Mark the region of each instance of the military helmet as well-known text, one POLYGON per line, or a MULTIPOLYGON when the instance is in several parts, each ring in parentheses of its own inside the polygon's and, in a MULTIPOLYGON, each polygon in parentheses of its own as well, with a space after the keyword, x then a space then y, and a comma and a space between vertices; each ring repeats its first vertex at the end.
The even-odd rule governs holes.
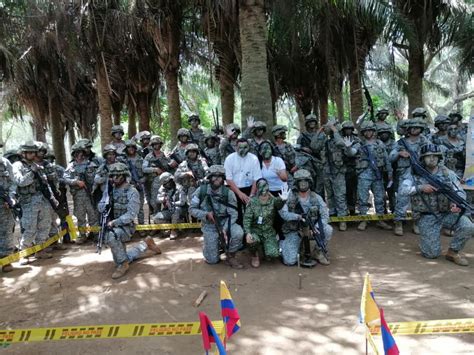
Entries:
POLYGON ((361 126, 360 131, 362 134, 365 131, 372 130, 376 131, 377 129, 376 124, 374 122, 370 121, 364 121, 361 126))
POLYGON ((150 132, 145 130, 146 131, 142 131, 138 133, 137 138, 141 141, 145 139, 151 139, 152 136, 150 132))
POLYGON ((150 145, 153 146, 155 144, 159 144, 163 145, 163 142, 160 136, 157 135, 153 135, 150 140, 150 145))
POLYGON ((104 159, 105 157, 108 153, 114 152, 113 153, 117 154, 117 150, 115 146, 111 144, 107 144, 103 149, 103 155, 104 159))
POLYGON ((200 123, 201 122, 200 118, 198 114, 191 114, 188 118, 188 123, 191 123, 192 120, 196 120, 200 123))
POLYGON ((377 133, 393 133, 393 129, 392 128, 389 124, 385 123, 377 125, 377 133))
POLYGON ((294 180, 295 182, 305 180, 312 181, 312 177, 310 172, 308 170, 304 169, 298 169, 294 174, 294 180))
POLYGON ((440 114, 441 115, 437 115, 434 119, 434 126, 437 127, 442 124, 449 124, 451 123, 451 119, 448 116, 440 114))
POLYGON ((86 146, 78 142, 71 146, 71 154, 73 155, 78 152, 80 151, 84 151, 86 146))
POLYGON ((77 144, 81 144, 86 148, 92 148, 93 144, 92 144, 91 140, 87 139, 82 139, 78 141, 77 144))
POLYGON ((212 165, 209 169, 207 173, 207 177, 212 177, 210 176, 218 175, 223 176, 225 179, 225 169, 223 165, 212 165))
POLYGON ((407 129, 412 128, 419 128, 423 129, 426 127, 426 123, 424 121, 421 117, 416 117, 418 118, 413 118, 408 120, 406 127, 407 129))
POLYGON ((138 148, 136 142, 133 140, 127 140, 125 141, 125 145, 128 149, 128 147, 132 147, 136 149, 138 148))
POLYGON ((376 113, 376 116, 378 116, 383 114, 388 115, 389 113, 388 109, 384 108, 380 109, 378 109, 376 113))
POLYGON ((305 116, 305 125, 306 125, 311 122, 316 122, 317 124, 318 120, 317 116, 313 114, 310 114, 305 116))
POLYGON ((204 138, 204 143, 206 144, 208 140, 213 139, 215 139, 217 142, 217 135, 215 133, 209 132, 211 133, 206 134, 204 138))
POLYGON ((442 156, 443 155, 439 146, 434 144, 425 144, 427 145, 423 145, 420 149, 420 154, 419 156, 420 160, 425 156, 431 155, 435 155, 442 156))
POLYGON ((37 144, 38 150, 39 151, 44 150, 42 151, 48 152, 48 144, 44 142, 39 141, 35 141, 36 146, 37 144))
POLYGON ((9 149, 11 150, 7 150, 4 154, 4 156, 6 159, 10 159, 12 157, 17 156, 15 157, 20 157, 20 153, 19 153, 18 149, 9 149))
POLYGON ((258 129, 263 129, 265 132, 267 129, 267 125, 262 121, 255 121, 254 124, 253 128, 252 126, 252 131, 254 131, 258 129))
POLYGON ((283 133, 285 133, 289 130, 288 129, 286 126, 282 125, 275 125, 272 129, 272 134, 274 137, 278 136, 283 133))
POLYGON ((236 132, 240 133, 241 131, 240 126, 234 123, 233 123, 226 125, 226 131, 231 131, 232 133, 236 133, 236 132))
POLYGON ((344 121, 341 126, 341 130, 344 129, 353 129, 354 131, 355 127, 352 121, 350 120, 346 121, 344 121))
POLYGON ((427 115, 427 110, 425 108, 421 107, 417 107, 411 113, 413 118, 420 117, 426 117, 427 115))
POLYGON ((174 177, 171 173, 167 172, 163 172, 159 177, 159 181, 158 179, 159 185, 163 185, 171 181, 174 181, 174 177))
POLYGON ((451 112, 449 115, 449 117, 453 123, 455 123, 459 121, 462 121, 463 117, 462 117, 461 113, 457 112, 451 112))
POLYGON ((122 126, 120 125, 113 125, 111 129, 111 133, 112 135, 116 133, 120 133, 124 134, 124 130, 122 126))
POLYGON ((178 140, 179 138, 179 137, 183 136, 187 136, 189 139, 191 136, 191 135, 188 129, 184 128, 180 128, 179 130, 178 128, 177 135, 178 140))
POLYGON ((194 150, 195 151, 199 153, 199 148, 197 144, 191 143, 192 144, 188 144, 185 148, 185 154, 187 154, 189 152, 194 150))
POLYGON ((112 164, 109 168, 109 176, 113 176, 120 175, 130 176, 130 172, 128 168, 124 163, 119 162, 112 164))
POLYGON ((19 150, 23 153, 24 152, 38 152, 38 145, 33 141, 28 141, 21 145, 19 150))

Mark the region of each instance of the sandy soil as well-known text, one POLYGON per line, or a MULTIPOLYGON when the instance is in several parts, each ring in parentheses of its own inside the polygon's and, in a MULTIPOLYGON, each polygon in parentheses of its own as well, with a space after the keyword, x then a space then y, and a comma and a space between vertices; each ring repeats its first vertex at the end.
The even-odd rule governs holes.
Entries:
MULTIPOLYGON (((358 324, 359 303, 365 272, 371 273, 373 287, 378 301, 385 309, 387 321, 404 321, 474 317, 474 241, 465 249, 472 266, 461 268, 441 258, 432 261, 423 259, 418 253, 416 236, 408 233, 402 238, 371 226, 364 234, 351 225, 349 231, 335 234, 330 246, 332 263, 329 267, 319 266, 313 269, 286 267, 279 263, 265 263, 257 270, 250 268, 248 256, 244 252, 240 257, 248 269, 236 272, 222 263, 211 267, 203 262, 201 252, 202 239, 199 234, 186 232, 177 241, 155 238, 164 252, 162 255, 137 261, 122 280, 115 281, 110 278, 113 268, 110 250, 106 250, 99 256, 92 245, 71 246, 67 251, 54 251, 54 259, 38 261, 23 267, 15 264, 15 271, 0 277, 0 329, 53 326, 190 321, 198 321, 197 310, 191 305, 203 289, 210 293, 199 308, 213 319, 219 319, 219 280, 226 280, 241 315, 242 329, 230 341, 228 348, 231 354, 361 354, 365 349, 363 330, 358 324), (302 290, 297 288, 299 272, 304 275, 302 290)), ((203 354, 200 336, 131 339, 81 340, 15 344, 0 351, 5 354, 179 354, 203 354)), ((396 338, 401 354, 474 354, 474 334, 435 336, 400 336, 396 338)), ((449 238, 442 238, 446 250, 449 238)))

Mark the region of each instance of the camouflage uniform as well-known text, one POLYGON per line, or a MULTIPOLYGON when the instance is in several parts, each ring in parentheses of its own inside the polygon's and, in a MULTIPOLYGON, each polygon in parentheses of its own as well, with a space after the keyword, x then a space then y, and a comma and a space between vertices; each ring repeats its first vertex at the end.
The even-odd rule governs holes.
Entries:
MULTIPOLYGON (((169 157, 175 161, 178 165, 186 159, 186 149, 187 145, 192 144, 192 141, 188 141, 184 143, 180 141, 179 141, 173 149, 170 154, 169 157)), ((191 139, 191 135, 189 130, 185 128, 180 128, 177 133, 178 141, 183 136, 187 136, 189 140, 191 139)))
POLYGON ((129 147, 133 147, 137 150, 135 156, 131 156, 127 154, 127 165, 131 174, 131 184, 136 188, 139 193, 140 197, 140 207, 138 215, 138 224, 143 225, 145 222, 144 213, 144 209, 145 191, 144 186, 146 178, 143 171, 143 159, 138 153, 138 148, 135 142, 128 140, 127 139, 126 144, 127 150, 129 147))
MULTIPOLYGON (((32 167, 35 163, 23 160, 13 164, 13 174, 15 182, 17 185, 17 190, 19 202, 22 207, 22 212, 21 225, 23 229, 20 242, 20 249, 22 250, 32 246, 36 243, 41 243, 47 240, 50 227, 51 227, 51 207, 50 203, 44 196, 40 189, 40 183, 33 172, 32 167)), ((33 142, 28 142, 20 148, 25 152, 30 151, 38 152, 37 148, 33 142)), ((46 184, 47 178, 41 170, 38 170, 38 174, 46 184)))
MULTIPOLYGON (((394 134, 392 127, 385 123, 377 125, 377 134, 379 138, 384 144, 386 149, 387 155, 389 155, 396 145, 395 141, 391 138, 394 134), (387 134, 389 136, 387 139, 387 134)), ((389 175, 385 168, 383 174, 384 187, 386 191, 388 199, 390 211, 393 213, 395 209, 395 205, 396 201, 395 192, 396 191, 394 181, 389 179, 389 175), (389 188, 390 180, 392 184, 389 188)), ((393 171, 393 164, 392 169, 393 171)))
POLYGON ((293 174, 292 170, 295 168, 296 158, 296 153, 292 145, 283 140, 283 142, 279 144, 275 141, 277 137, 286 137, 287 127, 281 125, 277 125, 272 128, 272 134, 275 139, 274 150, 274 155, 282 158, 285 163, 286 169, 288 172, 288 185, 291 189, 293 182, 293 174))
MULTIPOLYGON (((118 156, 124 156, 126 147, 125 143, 122 139, 118 140, 118 141, 114 139, 109 144, 115 147, 118 156)), ((113 137, 115 133, 121 133, 123 137, 124 133, 124 128, 120 125, 114 125, 113 127, 112 125, 111 133, 113 137)))
MULTIPOLYGON (((220 223, 222 230, 225 231, 229 239, 228 244, 228 259, 229 263, 234 266, 232 262, 236 253, 242 245, 243 231, 241 227, 237 224, 237 200, 235 194, 227 187, 223 185, 214 190, 210 185, 206 184, 200 186, 193 195, 191 202, 190 211, 191 215, 201 221, 202 225, 201 229, 204 237, 203 255, 207 263, 212 264, 219 262, 219 236, 215 225, 206 218, 207 214, 212 211, 211 204, 214 208, 220 223)), ((210 174, 219 174, 225 180, 225 171, 223 166, 216 165, 210 168, 210 174)))
POLYGON ((209 166, 216 165, 220 165, 223 163, 221 157, 219 149, 217 142, 218 142, 218 138, 213 134, 212 133, 205 136, 204 140, 205 146, 203 150, 209 160, 208 162, 207 162, 209 166), (215 145, 213 147, 208 145, 208 141, 212 139, 216 140, 215 141, 215 145))
POLYGON ((298 169, 302 169, 306 170, 310 172, 313 179, 312 182, 313 190, 320 195, 324 193, 324 182, 322 179, 318 179, 317 175, 322 173, 317 169, 322 169, 322 165, 320 160, 317 160, 313 155, 306 152, 302 150, 300 144, 295 144, 293 147, 295 151, 296 156, 295 157, 295 163, 298 169))
MULTIPOLYGON (((474 225, 467 215, 461 215, 451 212, 451 202, 440 192, 426 193, 420 190, 421 185, 429 184, 428 180, 416 174, 414 174, 405 179, 399 191, 407 196, 411 196, 411 202, 414 215, 414 218, 419 218, 418 223, 420 234, 419 244, 422 255, 427 258, 436 258, 441 255, 441 247, 440 232, 443 227, 453 228, 454 232, 453 238, 450 240, 449 247, 455 254, 463 249, 466 243, 474 234, 474 225)), ((451 187, 464 199, 466 196, 455 173, 438 163, 438 171, 432 175, 440 181, 451 187)), ((441 151, 434 146, 426 146, 421 153, 420 158, 426 155, 437 155, 441 157, 441 151)), ((460 265, 467 266, 467 260, 466 262, 460 265)))
POLYGON ((459 179, 463 178, 465 166, 466 144, 459 136, 457 142, 453 142, 448 139, 448 137, 442 137, 439 141, 441 146, 445 147, 445 158, 444 163, 447 168, 455 172, 459 179))
POLYGON ((233 123, 226 126, 226 130, 230 132, 232 132, 232 137, 227 136, 221 140, 219 147, 219 149, 221 157, 221 162, 224 163, 227 156, 235 152, 236 152, 236 143, 238 138, 237 138, 240 133, 240 127, 236 124, 233 123))
POLYGON ((204 149, 204 140, 205 136, 204 132, 199 126, 201 122, 200 117, 196 114, 191 114, 188 118, 188 124, 192 127, 189 129, 190 137, 190 143, 193 143, 198 145, 200 149, 204 149))
MULTIPOLYGON (((357 195, 357 188, 358 180, 356 167, 357 163, 357 157, 350 154, 343 154, 343 160, 346 171, 345 174, 346 192, 347 206, 350 214, 355 214, 358 196, 357 195)), ((352 133, 346 137, 344 134, 344 130, 351 130, 351 132, 354 132, 355 128, 354 124, 350 121, 344 121, 341 126, 341 130, 340 131, 343 138, 348 138, 351 142, 351 146, 347 148, 349 149, 352 147, 360 144, 360 140, 358 136, 352 133)))
POLYGON ((449 117, 444 115, 437 115, 434 120, 434 125, 439 130, 431 135, 430 135, 429 139, 433 144, 440 145, 442 144, 441 139, 445 137, 446 137, 447 132, 447 128, 449 125, 451 121, 449 117))
POLYGON ((262 121, 255 121, 253 126, 251 127, 247 127, 247 129, 243 132, 242 137, 247 139, 249 143, 250 148, 250 152, 258 156, 258 152, 259 146, 265 139, 262 134, 262 137, 259 137, 255 136, 255 131, 258 130, 262 130, 264 135, 267 129, 266 124, 262 121))
MULTIPOLYGON (((5 207, 5 201, 1 199, 0 200, 0 259, 13 253, 15 246, 14 233, 15 223, 14 216, 11 209, 5 207)), ((0 157, 0 185, 9 198, 15 200, 16 185, 13 180, 13 169, 11 163, 6 158, 0 157)), ((5 269, 12 268, 9 267, 5 269)))
POLYGON ((165 172, 159 178, 160 182, 160 186, 156 200, 157 204, 161 205, 160 212, 157 213, 153 218, 154 223, 158 224, 165 223, 177 223, 181 222, 181 209, 176 207, 177 198, 178 196, 176 184, 167 184, 171 181, 174 181, 174 177, 171 173, 165 172))

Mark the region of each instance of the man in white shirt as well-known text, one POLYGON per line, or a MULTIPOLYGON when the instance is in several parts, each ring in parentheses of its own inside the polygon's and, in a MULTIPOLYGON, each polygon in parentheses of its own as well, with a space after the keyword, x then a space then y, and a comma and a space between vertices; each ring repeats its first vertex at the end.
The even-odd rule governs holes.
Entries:
POLYGON ((249 153, 250 149, 250 145, 246 139, 240 138, 237 142, 237 151, 231 154, 225 159, 224 166, 226 174, 226 181, 231 190, 236 194, 238 205, 238 218, 237 223, 242 225, 242 222, 244 206, 250 201, 250 196, 253 196, 256 192, 256 181, 262 177, 259 160, 256 155, 249 153))

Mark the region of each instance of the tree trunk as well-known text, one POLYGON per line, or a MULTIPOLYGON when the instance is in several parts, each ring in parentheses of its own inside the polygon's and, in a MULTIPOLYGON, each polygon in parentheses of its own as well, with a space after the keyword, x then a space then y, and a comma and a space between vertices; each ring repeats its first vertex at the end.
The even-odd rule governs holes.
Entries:
POLYGON ((121 103, 119 102, 112 102, 113 118, 113 124, 116 125, 120 125, 121 123, 121 103))
POLYGON ((321 126, 327 123, 328 119, 328 96, 327 94, 323 96, 321 96, 319 101, 320 117, 320 124, 321 126))
POLYGON ((297 103, 296 106, 296 110, 298 118, 298 125, 301 133, 302 132, 305 130, 305 116, 301 108, 297 103))
POLYGON ((350 93, 350 105, 351 119, 355 122, 360 115, 364 112, 363 105, 363 94, 360 77, 360 74, 356 67, 352 67, 349 73, 350 93))
POLYGON ((410 45, 408 51, 408 103, 409 107, 408 112, 408 117, 411 117, 411 113, 415 108, 419 107, 423 107, 423 88, 424 66, 424 54, 422 48, 418 48, 414 45, 410 45))
POLYGON ((139 131, 150 131, 150 108, 149 97, 147 93, 138 93, 137 96, 137 109, 139 117, 139 131))
POLYGON ((137 131, 136 112, 136 111, 135 107, 133 103, 129 103, 128 110, 128 135, 129 139, 130 139, 136 135, 137 131))
POLYGON ((49 121, 51 129, 52 143, 56 159, 56 163, 61 166, 66 167, 67 160, 66 157, 64 139, 64 130, 62 120, 61 121, 60 104, 59 99, 50 92, 48 95, 49 117, 49 121))
POLYGON ((106 144, 110 143, 111 139, 112 117, 112 107, 107 81, 105 69, 102 65, 98 64, 96 67, 97 90, 99 106, 100 124, 100 132, 101 144, 102 150, 106 144))
POLYGON ((235 100, 234 97, 234 85, 232 81, 225 74, 220 74, 219 78, 220 90, 221 105, 222 119, 222 124, 224 127, 228 124, 233 123, 234 119, 235 100))
POLYGON ((339 122, 343 122, 344 120, 344 103, 342 89, 340 90, 336 90, 336 92, 334 94, 334 99, 336 107, 337 113, 337 118, 339 122))
POLYGON ((241 110, 242 126, 246 125, 246 119, 251 116, 266 123, 269 128, 273 125, 273 120, 271 96, 267 63, 267 50, 266 46, 267 42, 266 35, 267 30, 264 9, 264 0, 241 0, 241 6, 239 10, 239 16, 240 34, 242 58, 241 79, 241 88, 242 106, 241 110))
POLYGON ((178 76, 178 69, 171 69, 165 72, 165 78, 167 89, 168 116, 170 129, 171 138, 171 145, 174 146, 177 142, 177 132, 181 125, 181 119, 179 95, 178 76))
POLYGON ((46 130, 45 130, 42 117, 34 115, 32 118, 32 128, 34 136, 36 141, 46 142, 46 130))

